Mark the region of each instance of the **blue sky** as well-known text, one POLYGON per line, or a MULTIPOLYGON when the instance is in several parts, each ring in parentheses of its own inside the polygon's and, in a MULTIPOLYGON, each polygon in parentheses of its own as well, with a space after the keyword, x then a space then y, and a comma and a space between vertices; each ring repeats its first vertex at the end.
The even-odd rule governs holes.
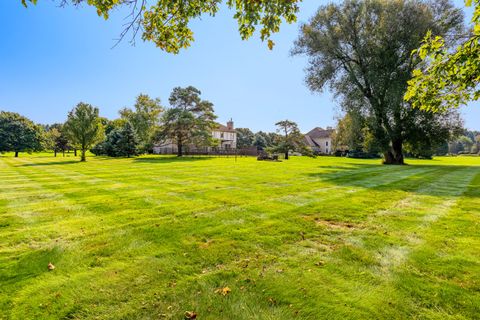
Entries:
MULTIPOLYGON (((99 107, 102 115, 109 118, 117 117, 119 108, 133 105, 136 96, 142 92, 161 99, 166 106, 172 87, 194 85, 202 91, 202 97, 213 102, 220 121, 224 122, 233 117, 236 127, 249 127, 253 130, 274 130, 275 121, 287 118, 296 121, 304 132, 316 126, 335 125, 335 117, 339 115, 338 108, 330 93, 312 94, 304 84, 304 70, 307 59, 300 57, 291 57, 289 53, 298 34, 298 24, 283 25, 280 33, 274 36, 276 47, 272 52, 257 37, 245 42, 240 39, 232 11, 222 10, 215 18, 205 17, 193 25, 196 40, 192 47, 176 55, 164 53, 152 44, 143 42, 139 38, 134 48, 126 40, 112 50, 115 40, 119 35, 126 12, 116 12, 106 21, 98 17, 93 9, 86 6, 79 8, 59 8, 51 0, 39 0, 37 5, 24 9, 19 0, 1 0, 0 5, 0 109, 21 113, 39 123, 64 122, 68 111, 81 101, 87 102, 99 107)), ((476 102, 461 109, 469 129, 480 129, 480 103, 476 102)), ((331 1, 303 0, 298 22, 306 22, 320 5, 331 1)), ((457 5, 463 5, 463 0, 456 0, 457 5)))

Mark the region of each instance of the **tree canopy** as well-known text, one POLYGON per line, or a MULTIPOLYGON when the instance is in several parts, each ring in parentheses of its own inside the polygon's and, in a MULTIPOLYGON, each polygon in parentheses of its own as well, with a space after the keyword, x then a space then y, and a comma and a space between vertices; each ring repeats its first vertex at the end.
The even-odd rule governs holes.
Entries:
POLYGON ((73 144, 81 150, 81 161, 86 161, 86 151, 91 148, 94 144, 100 140, 103 135, 103 128, 100 120, 98 107, 97 109, 88 104, 81 102, 69 113, 68 118, 64 126, 65 130, 73 144))
POLYGON ((171 107, 165 111, 162 117, 162 125, 157 134, 157 141, 165 141, 169 140, 177 145, 178 152, 178 156, 182 156, 184 147, 190 144, 201 145, 210 145, 212 142, 212 130, 216 127, 214 110, 211 102, 200 99, 201 92, 194 87, 190 86, 186 88, 178 87, 174 88, 169 99, 171 107))
POLYGON ((138 139, 134 129, 130 122, 125 121, 121 127, 117 127, 110 130, 106 137, 105 141, 103 141, 94 146, 91 150, 95 155, 105 155, 113 157, 127 157, 134 156, 138 154, 138 139))
POLYGON ((136 99, 134 110, 126 108, 120 110, 120 114, 123 119, 130 123, 134 130, 140 146, 140 151, 145 152, 149 151, 152 147, 152 139, 154 133, 160 124, 160 116, 163 110, 160 99, 153 99, 144 94, 140 94, 136 99))
POLYGON ((35 125, 33 122, 17 113, 0 111, 0 152, 12 151, 15 152, 15 157, 18 157, 18 152, 35 151, 42 149, 42 131, 39 126, 35 125))
MULTIPOLYGON (((425 62, 412 72, 414 76, 409 82, 409 88, 404 98, 415 107, 436 112, 451 108, 455 108, 466 103, 471 100, 477 100, 480 96, 480 90, 478 86, 480 78, 480 0, 473 0, 474 12, 472 20, 473 26, 470 35, 455 49, 451 51, 450 39, 428 32, 421 47, 413 53, 425 62)), ((472 0, 465 0, 466 6, 472 6, 472 0)))
POLYGON ((246 128, 238 128, 235 130, 237 134, 237 148, 246 148, 254 146, 255 135, 250 129, 246 128))
MULTIPOLYGON (((194 34, 190 26, 192 20, 198 19, 204 15, 215 16, 224 2, 229 9, 234 10, 234 18, 237 22, 240 35, 243 40, 250 38, 259 27, 261 41, 267 41, 270 48, 274 45, 270 39, 272 34, 278 32, 282 21, 290 23, 295 22, 301 0, 183 0, 154 0, 152 5, 145 0, 57 0, 62 5, 70 4, 77 5, 84 4, 95 7, 98 15, 107 19, 112 11, 119 8, 126 7, 130 10, 129 21, 120 35, 120 40, 124 38, 128 33, 132 33, 132 41, 134 41, 137 33, 142 32, 141 38, 145 41, 150 41, 165 52, 178 53, 181 49, 189 47, 194 39, 194 34)), ((24 6, 37 3, 37 0, 20 0, 24 6)))
POLYGON ((428 123, 432 120, 432 116, 412 106, 404 97, 412 72, 423 61, 410 53, 420 46, 425 35, 430 30, 432 35, 447 36, 463 31, 463 15, 461 10, 455 8, 449 0, 430 1, 408 0, 391 1, 371 0, 346 0, 341 3, 322 6, 308 24, 303 25, 293 53, 307 55, 309 59, 309 66, 307 70, 307 83, 312 91, 321 91, 328 85, 341 101, 344 110, 355 110, 365 116, 371 133, 383 151, 385 164, 403 164, 403 145, 418 138, 423 130, 429 130, 428 123), (419 126, 420 121, 427 125, 419 126))
POLYGON ((279 152, 284 153, 285 160, 289 160, 289 151, 296 151, 305 154, 310 155, 311 151, 306 146, 304 137, 301 133, 296 123, 292 121, 288 120, 284 120, 276 123, 278 135, 274 142, 275 144, 271 151, 275 152, 279 152))

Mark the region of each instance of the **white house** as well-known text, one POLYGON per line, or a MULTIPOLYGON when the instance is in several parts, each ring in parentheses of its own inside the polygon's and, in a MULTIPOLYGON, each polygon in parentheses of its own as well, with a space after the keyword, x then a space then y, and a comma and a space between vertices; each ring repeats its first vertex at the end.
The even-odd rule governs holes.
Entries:
POLYGON ((335 130, 331 127, 327 127, 327 129, 319 128, 321 127, 316 127, 306 134, 305 133, 305 138, 307 145, 311 147, 314 152, 325 154, 330 154, 336 150, 332 150, 333 146, 332 144, 333 134, 335 130))
POLYGON ((235 149, 237 145, 237 134, 234 128, 234 124, 232 120, 228 121, 226 126, 225 126, 221 124, 216 124, 218 125, 216 129, 212 132, 212 137, 215 138, 219 140, 219 145, 218 147, 225 149, 235 149))

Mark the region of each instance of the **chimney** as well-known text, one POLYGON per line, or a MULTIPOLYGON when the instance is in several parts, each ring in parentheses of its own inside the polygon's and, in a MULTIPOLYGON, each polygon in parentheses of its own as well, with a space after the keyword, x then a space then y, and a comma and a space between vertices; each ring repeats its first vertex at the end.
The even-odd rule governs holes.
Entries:
POLYGON ((232 119, 229 119, 231 120, 227 122, 227 129, 230 130, 234 130, 234 123, 232 119))

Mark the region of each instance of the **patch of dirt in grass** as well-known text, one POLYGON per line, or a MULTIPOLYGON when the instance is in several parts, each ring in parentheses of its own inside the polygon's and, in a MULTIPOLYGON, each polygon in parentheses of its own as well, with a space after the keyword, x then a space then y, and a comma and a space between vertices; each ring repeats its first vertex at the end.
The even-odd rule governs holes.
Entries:
POLYGON ((338 221, 328 220, 324 220, 316 218, 314 220, 317 225, 322 226, 329 229, 345 231, 352 231, 357 229, 361 229, 364 228, 360 225, 349 222, 338 221))

